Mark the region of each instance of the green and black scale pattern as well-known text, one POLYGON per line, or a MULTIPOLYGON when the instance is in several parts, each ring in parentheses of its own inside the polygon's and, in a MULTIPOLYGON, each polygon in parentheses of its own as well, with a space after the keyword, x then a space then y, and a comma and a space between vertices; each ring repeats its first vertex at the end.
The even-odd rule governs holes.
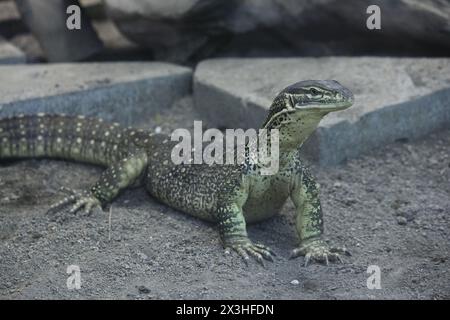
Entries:
POLYGON ((133 186, 145 186, 150 195, 176 209, 206 220, 217 222, 224 246, 235 251, 247 261, 251 256, 262 264, 264 259, 272 260, 273 252, 265 245, 253 243, 248 237, 245 224, 263 220, 277 213, 290 196, 296 207, 296 222, 300 243, 291 256, 306 255, 305 263, 312 259, 328 263, 329 259, 340 260, 340 253, 346 253, 345 248, 331 248, 321 240, 323 225, 318 186, 308 171, 302 164, 298 155, 298 149, 317 126, 319 122, 327 113, 348 108, 352 103, 353 97, 350 91, 334 81, 310 81, 297 83, 283 90, 274 101, 262 128, 279 130, 280 140, 279 170, 276 174, 269 176, 261 174, 260 164, 213 165, 188 163, 176 165, 171 161, 171 153, 176 144, 168 136, 131 128, 125 128, 116 123, 105 123, 101 120, 76 116, 39 114, 35 115, 20 115, 0 120, 0 159, 51 158, 88 163, 106 167, 99 180, 89 189, 83 192, 75 192, 51 208, 55 210, 72 203, 71 213, 83 209, 88 214, 94 207, 108 205, 123 189, 133 186))

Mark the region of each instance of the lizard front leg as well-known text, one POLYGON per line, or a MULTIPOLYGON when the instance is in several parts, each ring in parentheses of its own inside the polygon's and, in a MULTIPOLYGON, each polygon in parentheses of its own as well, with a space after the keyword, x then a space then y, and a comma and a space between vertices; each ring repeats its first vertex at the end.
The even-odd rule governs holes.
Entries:
POLYGON ((94 208, 102 207, 109 203, 124 189, 136 184, 147 166, 147 153, 144 151, 138 151, 129 154, 124 158, 107 168, 101 175, 100 179, 88 190, 83 192, 79 192, 64 188, 70 195, 65 198, 61 201, 50 207, 49 212, 53 212, 58 210, 67 205, 72 204, 69 213, 75 213, 83 208, 85 214, 89 214, 94 208))
POLYGON ((340 255, 343 253, 349 255, 349 253, 345 248, 329 247, 322 238, 323 230, 323 217, 319 194, 319 187, 309 172, 306 168, 302 168, 295 176, 291 190, 291 197, 296 208, 296 227, 300 241, 299 246, 292 251, 291 258, 297 257, 301 255, 305 256, 305 266, 307 266, 310 260, 323 261, 328 265, 329 260, 342 262, 340 255))
POLYGON ((227 253, 229 253, 231 249, 237 252, 244 260, 247 265, 250 256, 254 258, 262 265, 264 265, 264 259, 266 260, 273 261, 273 256, 275 255, 272 250, 264 245, 254 243, 249 239, 247 234, 245 217, 243 216, 242 206, 232 202, 231 203, 227 201, 228 202, 222 202, 217 210, 217 217, 220 234, 224 246, 227 253))

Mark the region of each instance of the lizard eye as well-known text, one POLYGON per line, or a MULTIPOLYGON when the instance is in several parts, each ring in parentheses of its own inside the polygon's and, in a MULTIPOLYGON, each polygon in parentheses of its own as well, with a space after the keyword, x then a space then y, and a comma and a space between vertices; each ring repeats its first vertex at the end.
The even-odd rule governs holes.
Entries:
POLYGON ((311 94, 314 95, 318 95, 319 93, 319 91, 317 89, 313 88, 311 88, 310 91, 311 94))

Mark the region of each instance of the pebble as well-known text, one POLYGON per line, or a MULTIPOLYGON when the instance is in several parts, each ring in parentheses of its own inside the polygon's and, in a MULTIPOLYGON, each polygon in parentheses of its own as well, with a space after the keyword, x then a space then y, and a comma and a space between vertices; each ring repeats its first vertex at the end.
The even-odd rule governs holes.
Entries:
POLYGON ((36 232, 32 232, 32 238, 34 239, 38 239, 42 237, 42 233, 41 235, 40 233, 35 231, 36 232))
POLYGON ((143 285, 139 286, 138 289, 139 293, 144 294, 146 294, 150 293, 150 289, 143 285))
POLYGON ((407 223, 407 219, 405 217, 401 216, 400 216, 398 217, 397 218, 397 223, 400 225, 406 225, 407 223))
POLYGON ((145 253, 138 251, 137 253, 138 257, 142 259, 143 260, 147 260, 148 258, 148 257, 145 253))

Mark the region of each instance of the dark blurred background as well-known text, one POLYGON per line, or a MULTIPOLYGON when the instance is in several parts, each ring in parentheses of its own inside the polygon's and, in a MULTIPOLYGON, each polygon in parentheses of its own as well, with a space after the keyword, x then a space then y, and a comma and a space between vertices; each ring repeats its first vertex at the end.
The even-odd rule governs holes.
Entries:
POLYGON ((450 0, 276 0, 82 0, 78 1, 66 0, 0 0, 0 36, 7 39, 25 52, 29 61, 132 60, 161 60, 189 64, 211 57, 235 56, 246 57, 289 56, 357 56, 361 55, 418 56, 450 56, 450 0), (76 33, 64 27, 68 16, 65 11, 71 3, 82 7, 82 29, 76 33), (369 15, 366 11, 369 5, 378 5, 381 10, 381 30, 370 30, 365 26, 369 15))

